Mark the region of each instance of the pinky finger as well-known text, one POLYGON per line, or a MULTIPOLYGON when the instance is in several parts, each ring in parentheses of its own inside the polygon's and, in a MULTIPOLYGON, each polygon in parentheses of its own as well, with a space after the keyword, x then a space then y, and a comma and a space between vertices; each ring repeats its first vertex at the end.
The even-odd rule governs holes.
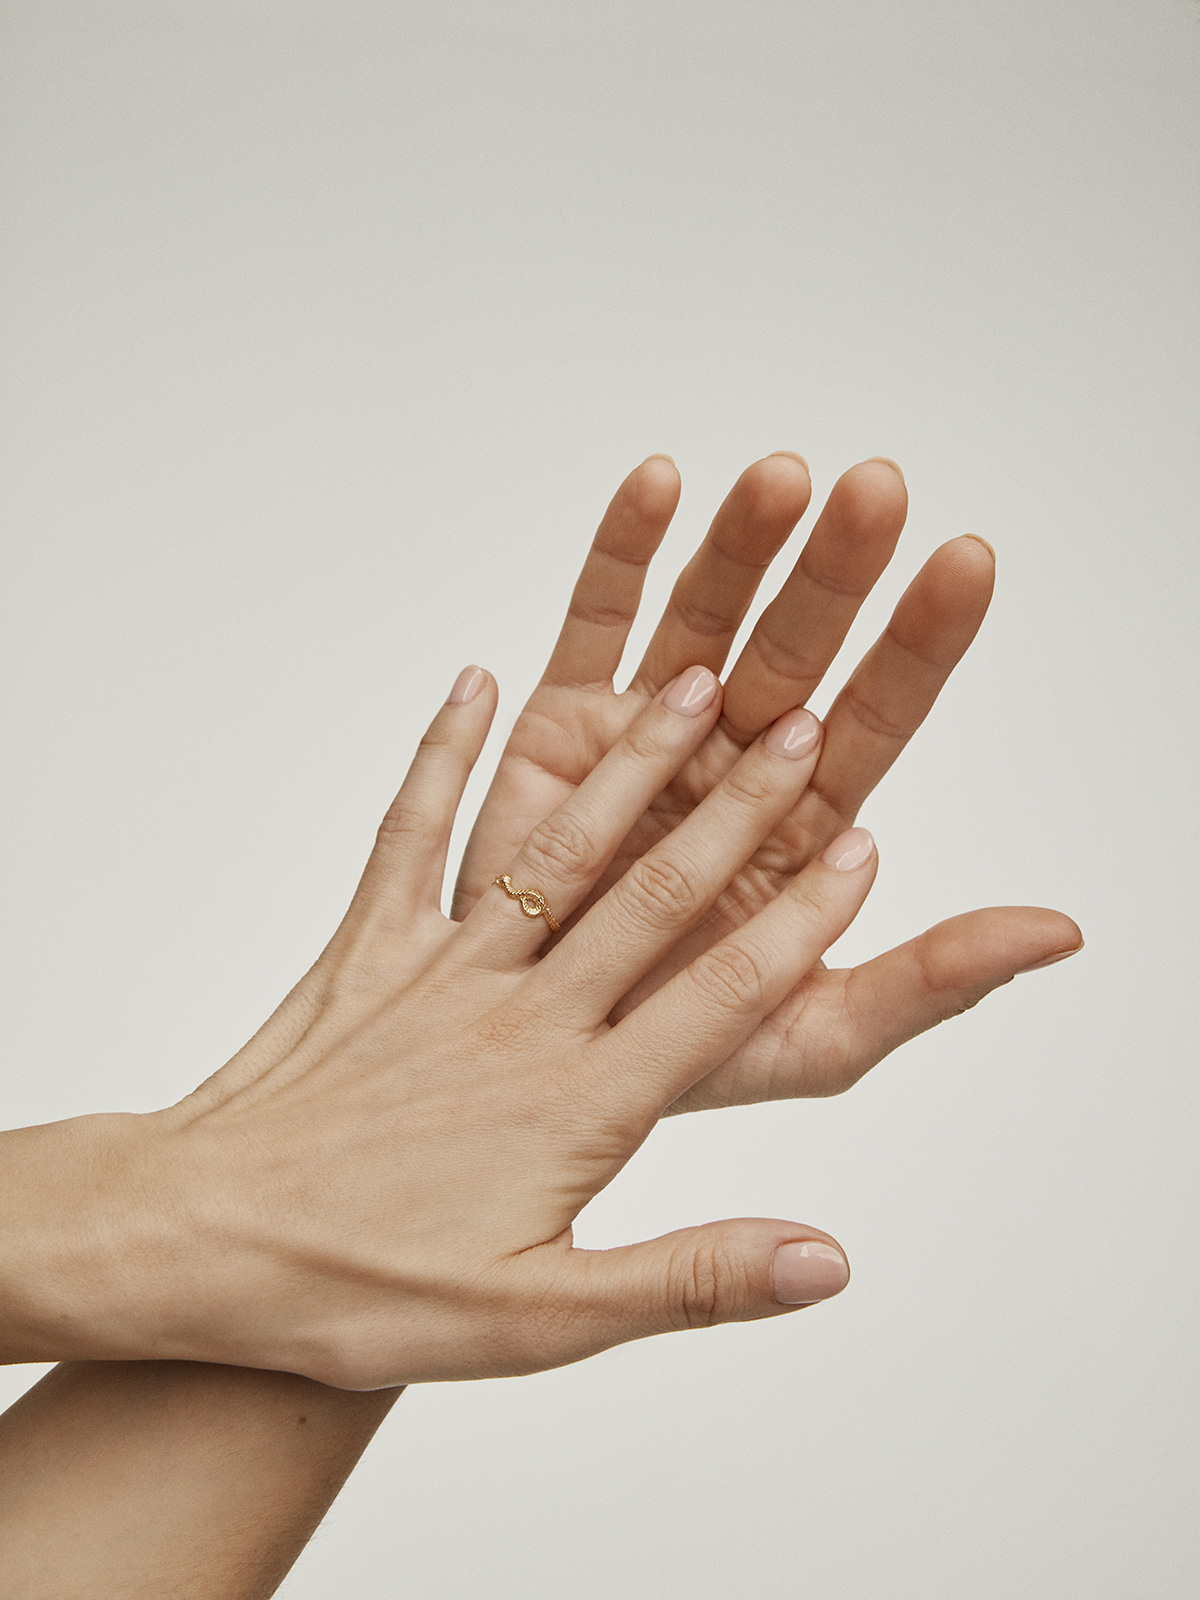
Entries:
POLYGON ((482 750, 494 716, 498 699, 495 681, 482 667, 465 667, 422 740, 403 783, 380 826, 374 846, 355 897, 356 908, 371 921, 402 921, 405 926, 413 915, 438 909, 452 829, 468 778, 482 750))

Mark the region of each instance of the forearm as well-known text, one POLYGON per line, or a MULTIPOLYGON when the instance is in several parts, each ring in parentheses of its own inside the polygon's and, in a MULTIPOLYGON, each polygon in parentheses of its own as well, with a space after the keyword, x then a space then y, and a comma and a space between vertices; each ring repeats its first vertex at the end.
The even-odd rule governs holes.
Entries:
POLYGON ((4 1552, 4 1600, 88 1600, 118 1594, 125 1600, 161 1600, 174 1594, 192 1600, 257 1600, 272 1595, 315 1529, 401 1390, 351 1393, 288 1374, 186 1362, 77 1362, 57 1367, 0 1418, 0 1545, 4 1552))

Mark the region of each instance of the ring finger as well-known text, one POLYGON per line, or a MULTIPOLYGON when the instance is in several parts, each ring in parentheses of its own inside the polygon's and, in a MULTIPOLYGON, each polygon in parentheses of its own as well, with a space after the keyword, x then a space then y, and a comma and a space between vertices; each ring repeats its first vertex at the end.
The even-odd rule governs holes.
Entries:
POLYGON ((499 874, 462 923, 461 945, 470 960, 508 969, 532 958, 551 931, 557 932, 592 887, 637 819, 709 734, 720 711, 721 687, 713 672, 697 665, 680 674, 651 703, 568 799, 535 828, 511 862, 495 864, 499 874))

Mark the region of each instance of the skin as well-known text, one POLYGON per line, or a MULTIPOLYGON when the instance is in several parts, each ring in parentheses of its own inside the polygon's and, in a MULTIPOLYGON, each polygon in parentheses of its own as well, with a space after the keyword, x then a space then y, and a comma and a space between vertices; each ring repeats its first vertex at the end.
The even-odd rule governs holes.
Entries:
MULTIPOLYGON (((627 938, 632 906, 659 916, 657 944, 647 927, 639 962, 607 974, 603 1013, 588 1016, 588 1044, 618 1036, 625 1019, 641 1024, 632 1057, 607 1057, 602 1090, 589 1094, 588 1162, 561 1162, 551 1199, 521 1196, 536 1241, 516 1253, 542 1253, 517 1317, 537 1330, 537 1352, 458 1334, 474 1363, 527 1371, 619 1339, 726 1317, 780 1314, 771 1292, 770 1247, 828 1237, 798 1224, 719 1224, 626 1252, 572 1250, 568 1213, 665 1111, 830 1091, 848 1084, 896 1044, 980 998, 1018 971, 1079 947, 1078 929, 1058 913, 1010 909, 969 914, 850 974, 799 966, 789 945, 808 922, 808 959, 862 900, 875 862, 843 874, 815 858, 851 820, 925 713, 980 622, 991 592, 988 547, 969 539, 943 547, 907 592, 886 635, 862 663, 830 712, 823 746, 768 782, 736 783, 726 811, 691 840, 688 866, 708 873, 708 891, 663 925, 662 894, 624 901, 618 937, 581 917, 645 849, 659 846, 778 714, 808 697, 893 548, 905 513, 902 479, 889 463, 864 463, 839 482, 779 599, 765 614, 718 700, 687 736, 697 741, 619 837, 602 841, 612 791, 576 791, 672 676, 695 661, 719 669, 768 562, 808 503, 808 473, 797 457, 778 455, 747 469, 713 524, 704 548, 687 568, 632 687, 618 695, 611 686, 645 569, 671 517, 679 480, 665 458, 651 458, 620 489, 603 522, 544 681, 516 727, 472 837, 453 914, 487 898, 470 961, 507 998, 488 1012, 494 1044, 525 1062, 546 1026, 565 1032, 564 994, 542 987, 536 1030, 512 1020, 514 993, 545 964, 544 925, 525 921, 497 889, 482 897, 500 861, 520 883, 537 882, 570 929, 579 950, 575 971, 593 975, 627 938), (657 1041, 681 1025, 673 983, 715 944, 740 933, 739 954, 699 969, 703 990, 724 989, 693 1040, 687 1068, 657 1041), (745 862, 713 861, 730 829, 730 803, 741 818, 745 862), (786 894, 775 924, 747 922, 813 862, 804 890, 786 894), (526 835, 565 801, 577 809, 525 844, 526 835), (597 1157, 598 1112, 610 1147, 597 1157)), ((15 1553, 12 1593, 253 1596, 271 1594, 399 1390, 353 1395, 307 1378, 183 1361, 68 1363, 0 1420, 0 1522, 15 1553)), ((397 928, 430 793, 415 802, 411 778, 385 826, 348 920, 313 971, 251 1044, 189 1102, 175 1132, 240 1098, 243 1108, 268 1098, 263 1080, 304 1079, 297 1048, 333 1013, 362 1020, 379 999, 383 968, 393 999, 397 928)), ((445 763, 470 759, 444 732, 447 711, 463 728, 494 692, 443 712, 425 754, 445 763)), ((425 977, 456 931, 425 917, 425 977)), ((336 1381, 381 1376, 345 1365, 346 1341, 335 1339, 336 1381)), ((440 873, 427 873, 416 891, 435 905, 440 873)), ((436 1359, 444 1360, 447 1326, 438 1327, 436 1359)))
MULTIPOLYGON (((611 1023, 613 1010, 708 912, 730 878, 796 804, 816 764, 818 740, 796 760, 774 753, 779 730, 753 742, 703 801, 549 946, 545 920, 521 915, 503 894, 483 896, 460 923, 442 916, 438 902, 455 811, 496 709, 495 681, 476 670, 474 698, 440 710, 386 819, 349 913, 314 969, 243 1052, 177 1105, 151 1115, 94 1117, 9 1135, 17 1187, 30 1196, 15 1227, 33 1269, 6 1333, 21 1357, 196 1359, 285 1370, 351 1389, 534 1372, 658 1331, 779 1312, 769 1281, 775 1246, 812 1236, 797 1224, 743 1219, 605 1253, 576 1250, 570 1235, 575 1216, 619 1172, 674 1100, 738 1050, 852 922, 874 878, 874 850, 817 856, 767 905, 611 1023), (80 1176, 67 1196, 61 1177, 64 1129, 80 1176)), ((517 885, 535 884, 565 917, 582 905, 645 808, 712 731, 721 708, 720 683, 703 668, 707 695, 687 713, 674 706, 677 680, 649 703, 596 766, 505 865, 517 885)))
POLYGON ((5 1600, 175 1600, 264 1600, 276 1591, 399 1393, 352 1394, 288 1374, 182 1362, 67 1363, 54 1369, 0 1418, 0 1540, 5 1600))
MULTIPOLYGON (((501 859, 576 785, 661 684, 694 660, 720 672, 769 564, 808 507, 812 487, 804 459, 783 451, 749 466, 722 505, 700 550, 680 575, 663 618, 628 688, 617 693, 613 681, 638 605, 647 569, 677 506, 680 478, 669 457, 652 456, 623 482, 600 525, 546 673, 514 729, 464 858, 453 914, 460 915, 487 889, 489 864, 501 859)), ((970 1007, 1018 973, 1080 948, 1079 928, 1059 913, 1026 906, 978 910, 952 919, 857 969, 830 973, 818 964, 736 1053, 678 1098, 672 1112, 842 1092, 905 1040, 970 1007)), ((754 914, 847 826, 921 724, 979 629, 993 593, 995 561, 990 545, 966 535, 935 550, 904 593, 887 628, 847 681, 830 709, 818 765, 805 793, 718 898, 711 911, 617 1008, 618 1016, 700 951, 754 914)), ((837 481, 777 598, 765 609, 726 679, 723 713, 708 740, 632 829, 596 893, 679 822, 729 769, 750 741, 790 705, 804 704, 820 684, 867 595, 892 557, 907 513, 907 490, 897 465, 877 458, 852 467, 837 481)))

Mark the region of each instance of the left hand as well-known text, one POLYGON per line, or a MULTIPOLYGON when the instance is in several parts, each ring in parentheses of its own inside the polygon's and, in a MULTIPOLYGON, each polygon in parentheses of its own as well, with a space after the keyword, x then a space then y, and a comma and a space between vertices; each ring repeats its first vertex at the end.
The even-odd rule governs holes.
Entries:
MULTIPOLYGON (((612 683, 639 604, 647 567, 674 513, 681 486, 670 458, 651 457, 624 480, 601 522, 547 670, 516 724, 467 847, 452 914, 461 919, 524 838, 568 796, 669 678, 694 661, 720 673, 765 571, 807 508, 812 486, 803 459, 782 451, 748 467, 720 508, 700 549, 681 575, 630 687, 618 694, 612 683)), ((903 1041, 968 1008, 1019 972, 1077 950, 1083 939, 1073 921, 1051 910, 1007 907, 976 911, 953 919, 858 968, 836 972, 817 966, 738 1051, 680 1097, 672 1111, 841 1092, 903 1041)), ((754 914, 858 816, 859 809, 925 718, 983 621, 994 585, 994 556, 988 545, 968 535, 946 543, 930 557, 898 604, 886 630, 844 685, 828 713, 820 761, 805 795, 744 867, 701 922, 614 1012, 618 1018, 694 957, 754 914)), ((777 598, 765 609, 727 678, 722 719, 701 749, 646 810, 583 909, 699 803, 775 717, 815 693, 860 608, 894 552, 908 510, 906 488, 896 464, 875 458, 851 468, 839 479, 777 598)))
POLYGON ((178 1105, 142 1116, 96 1116, 0 1134, 0 1353, 6 1359, 177 1359, 280 1369, 351 1389, 532 1372, 660 1331, 782 1314, 840 1291, 850 1273, 830 1237, 795 1221, 732 1218, 611 1251, 576 1250, 571 1229, 578 1212, 617 1174, 677 1096, 736 1050, 854 918, 875 876, 874 843, 861 829, 846 833, 744 926, 702 953, 613 1026, 607 1020, 617 1004, 711 906, 734 872, 796 803, 817 764, 820 724, 795 707, 749 746, 725 779, 547 950, 549 932, 579 909, 646 806, 709 736, 721 710, 720 682, 701 665, 671 681, 584 780, 503 867, 527 904, 493 886, 460 923, 439 913, 445 856, 458 803, 495 711, 495 683, 471 668, 438 714, 387 817, 349 912, 316 964, 244 1050, 178 1105))

